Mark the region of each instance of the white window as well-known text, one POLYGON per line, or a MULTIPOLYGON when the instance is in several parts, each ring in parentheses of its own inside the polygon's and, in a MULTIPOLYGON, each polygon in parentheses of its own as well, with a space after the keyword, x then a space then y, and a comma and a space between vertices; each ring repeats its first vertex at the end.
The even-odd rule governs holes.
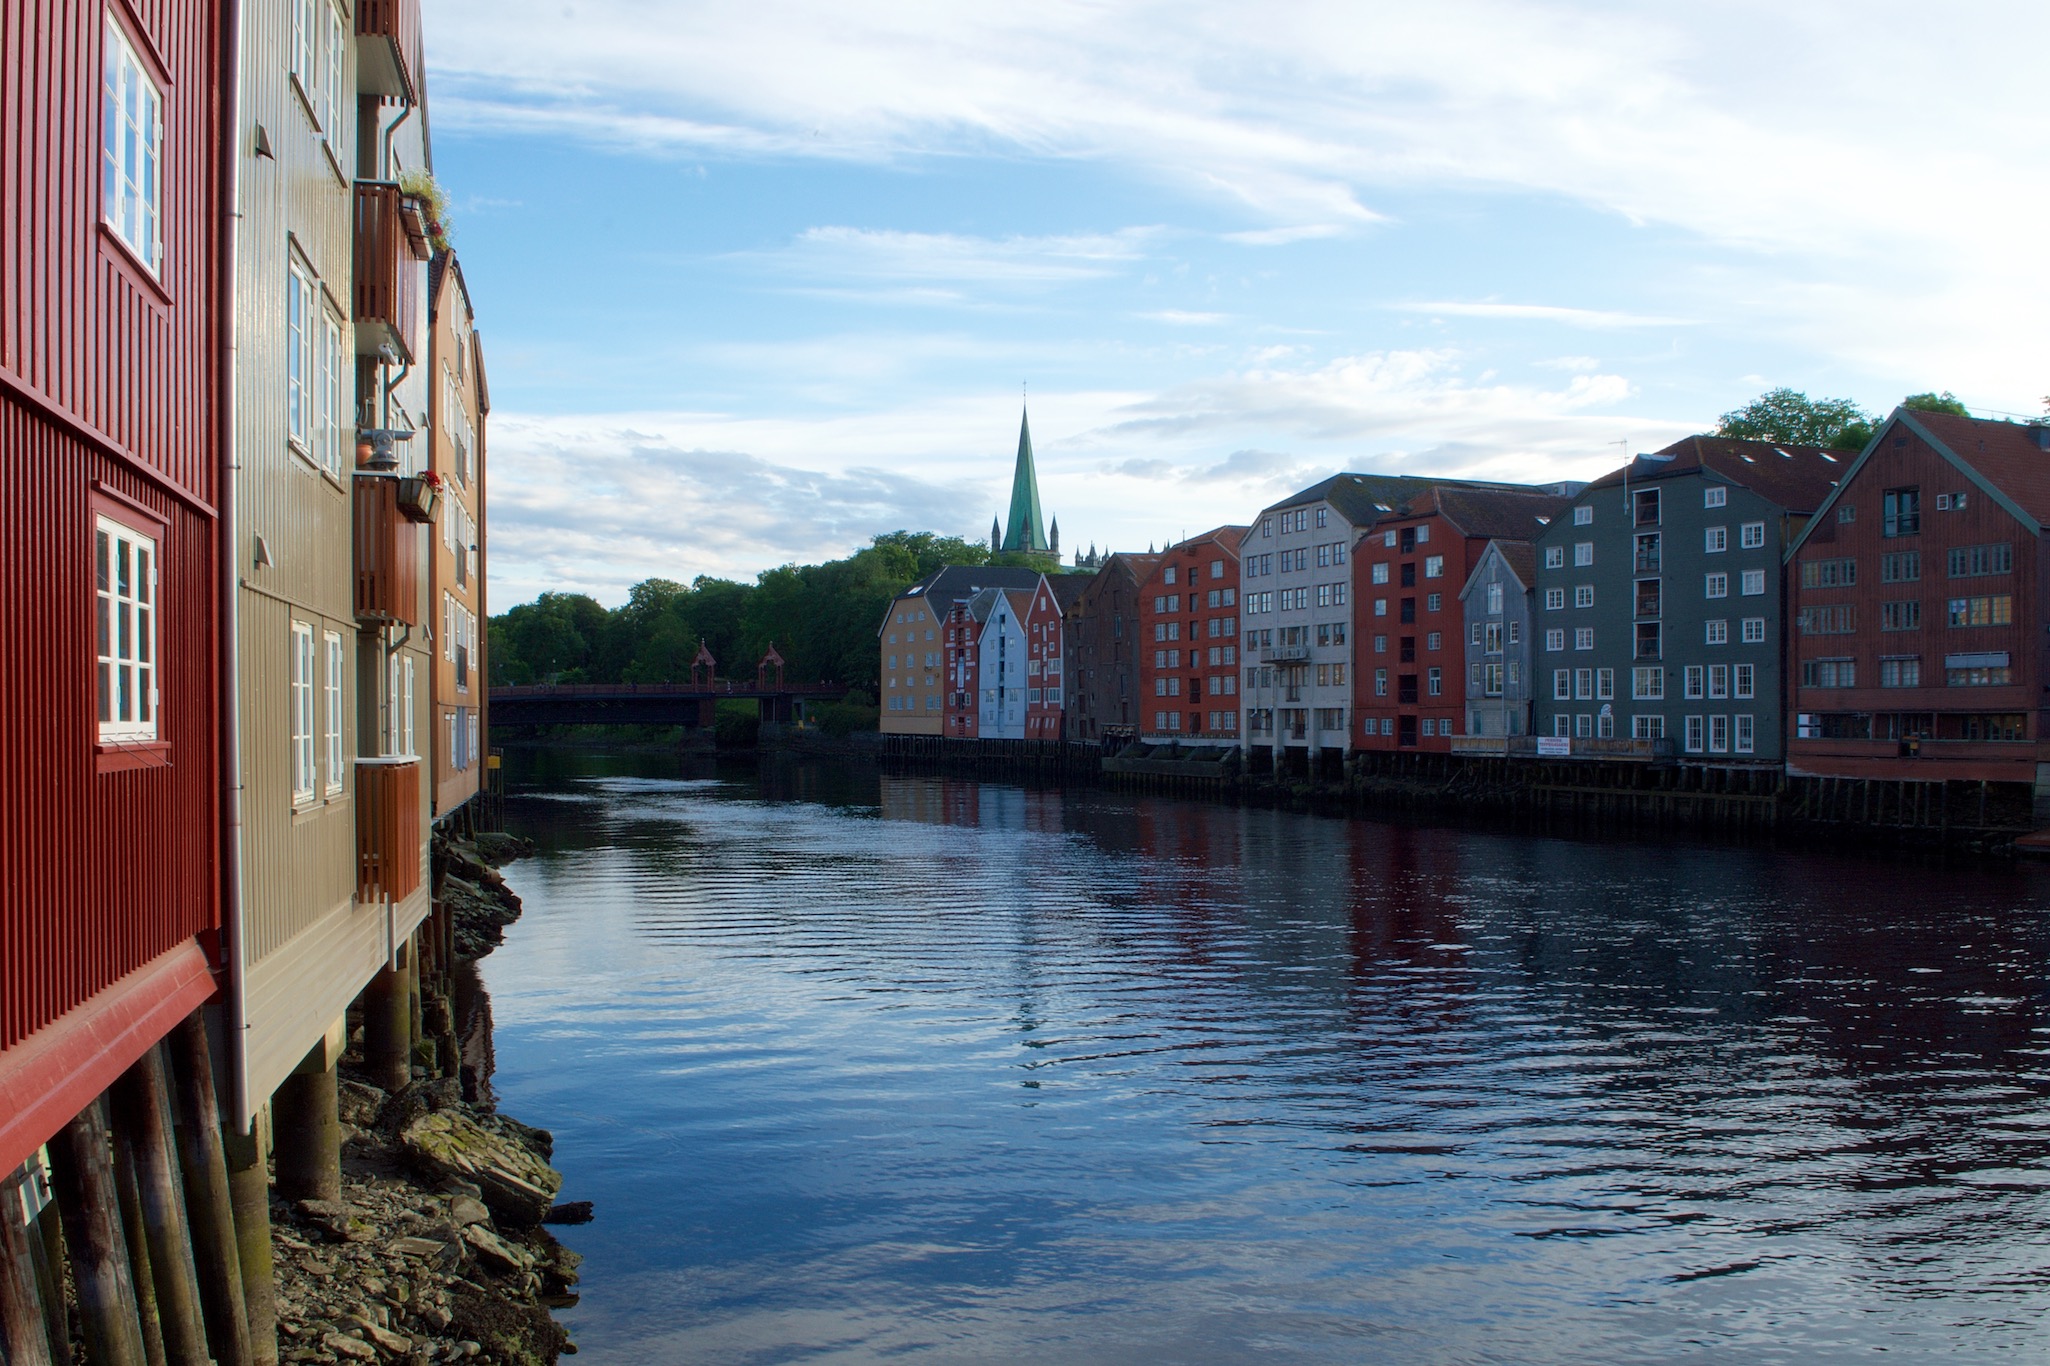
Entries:
POLYGON ((1762 595, 1765 591, 1765 571, 1762 569, 1744 570, 1741 577, 1741 591, 1743 595, 1749 596, 1762 595))
POLYGON ((1574 686, 1576 699, 1589 700, 1593 699, 1593 670, 1588 667, 1575 670, 1574 686))
POLYGON ((1709 752, 1714 753, 1727 753, 1729 749, 1729 719, 1727 715, 1714 715, 1709 718, 1709 752))
POLYGON ((1754 716, 1750 714, 1739 714, 1734 717, 1735 729, 1734 751, 1738 753, 1747 754, 1754 752, 1755 743, 1754 716))
POLYGON ((1705 553, 1720 553, 1726 551, 1728 546, 1727 526, 1711 526, 1705 530, 1705 553))
POLYGON ((310 101, 318 85, 316 74, 316 53, 318 42, 318 19, 317 0, 292 0, 290 72, 310 101))
POLYGON ((1563 713, 1554 715, 1554 723, 1553 732, 1555 737, 1562 738, 1570 737, 1571 731, 1571 717, 1563 713))
POLYGON ((1742 641, 1747 644, 1763 643, 1766 639, 1765 618, 1743 618, 1741 627, 1742 641))
POLYGON ((1722 645, 1728 642, 1728 624, 1727 619, 1712 619, 1705 622, 1705 643, 1709 645, 1722 645))
POLYGON ((1499 582, 1492 582, 1486 586, 1486 611, 1492 615, 1500 615, 1504 609, 1504 585, 1499 582))
POLYGON ((1375 563, 1371 569, 1371 581, 1376 584, 1385 584, 1389 582, 1390 576, 1390 566, 1386 563, 1375 563))
POLYGON ((99 740, 106 743, 148 741, 158 737, 157 562, 155 539, 102 515, 95 523, 96 660, 99 740))
POLYGON ((1755 668, 1753 664, 1745 663, 1734 666, 1734 696, 1739 699, 1749 699, 1754 696, 1755 682, 1755 668))
POLYGON ((1592 717, 1586 713, 1581 713, 1575 716, 1575 738, 1591 738, 1593 733, 1592 726, 1592 717))
POLYGON ((1716 572, 1705 575, 1705 596, 1710 599, 1727 598, 1729 589, 1729 577, 1727 573, 1716 572))
POLYGON ((102 214, 105 222, 153 273, 161 273, 163 254, 161 223, 163 143, 162 98, 121 29, 111 21, 107 24, 102 106, 102 214))
POLYGON ((1704 671, 1702 665, 1686 666, 1684 674, 1684 697, 1691 700, 1703 698, 1704 671))
POLYGON ((1725 507, 1727 500, 1727 487, 1716 485, 1707 485, 1704 490, 1704 507, 1709 509, 1725 507))
POLYGON ((1591 608, 1594 604, 1594 590, 1592 585, 1580 585, 1575 588, 1575 608, 1591 608))
POLYGON ((1545 554, 1545 568, 1550 569, 1564 568, 1564 548, 1559 546, 1546 547, 1545 554))
POLYGON ((1565 589, 1561 587, 1555 587, 1545 590, 1545 606, 1547 610, 1562 610, 1565 606, 1565 589))
POLYGON ((1596 670, 1596 700, 1612 700, 1614 696, 1615 674, 1613 668, 1604 668, 1596 670))
POLYGON ((347 411, 343 395, 345 367, 342 325, 331 312, 321 309, 321 332, 316 359, 316 422, 315 445, 319 462, 337 479, 342 478, 344 442, 344 415, 347 411))
POLYGON ((1568 669, 1554 669, 1554 686, 1553 693, 1555 700, 1571 700, 1572 671, 1568 669))
POLYGON ((1575 567, 1582 567, 1592 565, 1594 561, 1594 546, 1592 542, 1584 541, 1575 543, 1573 560, 1575 567))
POLYGON ((1565 631, 1561 628, 1553 628, 1547 630, 1545 638, 1547 651, 1555 652, 1565 650, 1565 631))
POLYGON ((323 3, 319 6, 324 16, 322 89, 316 107, 320 112, 323 133, 339 159, 342 148, 342 133, 345 123, 342 99, 344 90, 343 61, 353 53, 340 16, 333 3, 323 3))
POLYGON ((344 783, 343 701, 344 655, 342 637, 338 632, 325 632, 325 676, 323 716, 326 771, 326 791, 331 795, 340 793, 344 783))
POLYGON ((1729 695, 1729 666, 1724 664, 1708 665, 1708 696, 1712 699, 1727 699, 1729 695))
POLYGON ((1765 523, 1760 521, 1741 524, 1740 532, 1740 543, 1743 548, 1762 548, 1765 544, 1765 523))
POLYGON ((1574 638, 1574 649, 1579 650, 1592 650, 1594 646, 1594 629, 1590 627, 1575 628, 1574 638))
POLYGON ((1637 700, 1664 700, 1664 669, 1659 666, 1638 666, 1633 668, 1633 698, 1637 700))
POLYGON ((314 453, 316 367, 314 357, 319 342, 317 334, 318 319, 316 286, 301 266, 294 262, 289 269, 287 297, 286 396, 288 436, 293 446, 310 456, 314 453))
POLYGON ((1633 738, 1641 740, 1662 740, 1664 736, 1664 715, 1634 715, 1632 719, 1633 738))
POLYGON ((1697 715, 1685 717, 1685 750, 1690 753, 1701 753, 1704 747, 1704 717, 1697 715))
POLYGON ((304 802, 314 798, 316 784, 315 709, 315 682, 318 668, 313 627, 308 623, 293 621, 291 625, 289 691, 288 701, 294 802, 304 802))
POLYGON ((1593 508, 1590 504, 1574 507, 1573 525, 1591 525, 1593 518, 1593 508))
POLYGON ((1444 573, 1444 556, 1426 556, 1424 563, 1424 578, 1429 579, 1443 577, 1444 573))
POLYGON ((1384 598, 1377 598, 1374 602, 1374 615, 1379 616, 1386 616, 1388 613, 1388 599, 1384 598))

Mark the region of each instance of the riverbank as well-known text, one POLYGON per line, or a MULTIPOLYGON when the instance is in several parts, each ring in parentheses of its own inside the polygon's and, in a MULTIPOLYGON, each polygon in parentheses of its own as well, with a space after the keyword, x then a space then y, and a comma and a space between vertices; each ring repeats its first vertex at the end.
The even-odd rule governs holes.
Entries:
POLYGON ((590 1207, 557 1204, 562 1177, 551 1166, 553 1136, 498 1112, 492 1087, 489 1000, 475 985, 475 963, 495 949, 522 908, 497 869, 532 846, 502 834, 460 840, 437 833, 433 853, 438 899, 450 915, 454 955, 452 991, 423 982, 418 1005, 421 1028, 412 1084, 393 1094, 370 1084, 363 1065, 361 1029, 352 1021, 349 1051, 342 1058, 338 1111, 343 1127, 341 1201, 272 1202, 272 1238, 280 1360, 287 1363, 472 1361, 510 1366, 547 1366, 576 1348, 550 1310, 574 1304, 579 1258, 548 1233, 545 1222, 581 1222, 590 1207))

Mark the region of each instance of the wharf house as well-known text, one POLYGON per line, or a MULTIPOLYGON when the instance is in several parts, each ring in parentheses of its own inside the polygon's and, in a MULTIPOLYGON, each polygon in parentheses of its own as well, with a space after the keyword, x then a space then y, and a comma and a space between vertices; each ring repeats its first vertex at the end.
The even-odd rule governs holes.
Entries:
POLYGON ((1224 525, 1167 547, 1138 588, 1138 691, 1141 734, 1147 739, 1215 740, 1237 745, 1239 724, 1238 597, 1240 578, 1239 546, 1248 528, 1224 525))
POLYGON ((1461 736, 1469 740, 1506 742, 1496 745, 1454 744, 1455 752, 1508 753, 1507 739, 1531 734, 1534 714, 1534 689, 1532 636, 1536 549, 1529 540, 1491 540, 1461 590, 1462 616, 1465 627, 1465 725, 1461 736))
POLYGON ((1088 584, 1088 576, 1056 573, 1042 577, 1031 600, 1025 627, 1027 654, 1025 739, 1051 741, 1062 739, 1066 697, 1065 613, 1088 584))
POLYGON ((1540 735, 1568 741, 1571 753, 1616 758, 1680 758, 1723 764, 1780 762, 1784 643, 1782 558, 1786 548, 1845 472, 1849 455, 1819 448, 1694 436, 1636 460, 1589 485, 1538 540, 1536 633, 1537 725, 1540 735))
MULTIPOLYGON (((10 475, 0 487, 0 612, 10 644, 3 889, 0 896, 0 1201, 0 1343, 16 1351, 26 1213, 40 1221, 47 1191, 39 1149, 50 1143, 61 1194, 107 1172, 104 1092, 130 1076, 162 1076, 160 1040, 202 1028, 196 1011, 216 993, 223 965, 219 696, 223 585, 218 543, 224 461, 220 63, 225 40, 219 6, 182 0, 135 8, 9 0, 0 52, 0 248, 0 440, 10 475)), ((107 1260, 83 1251, 72 1257, 81 1284, 100 1284, 107 1260)))
POLYGON ((1145 644, 1139 632, 1139 586, 1159 562, 1156 555, 1116 552, 1108 555, 1063 616, 1066 639, 1064 738, 1097 743, 1114 734, 1132 735, 1139 721, 1138 657, 1145 644))
POLYGON ((1023 739, 1026 735, 1027 621, 1031 618, 1038 593, 1036 584, 1026 589, 997 588, 985 590, 988 596, 978 611, 983 623, 978 642, 979 654, 978 673, 981 686, 978 737, 993 739, 1023 739))
POLYGON ((969 601, 985 587, 1031 589, 1039 583, 1039 571, 1024 567, 948 566, 927 575, 893 598, 877 631, 879 650, 879 731, 884 734, 945 734, 948 689, 943 636, 945 622, 956 604, 969 601))
POLYGON ((2050 809, 2050 743, 2045 731, 2046 635, 2044 525, 2050 522, 2050 428, 1897 409, 1843 474, 1841 483, 1789 550, 1789 611, 1793 619, 1789 773, 1830 777, 2014 782, 2032 784, 2040 823, 2050 809))
POLYGON ((433 680, 432 810, 437 821, 459 810, 481 790, 487 701, 486 620, 486 432, 490 398, 473 303, 457 256, 443 249, 430 260, 427 365, 431 420, 427 425, 427 465, 439 482, 430 565, 429 600, 439 608, 433 680))
POLYGON ((1478 489, 1439 485, 1388 510, 1353 549, 1355 651, 1360 663, 1353 681, 1354 709, 1359 718, 1356 747, 1367 752, 1405 750, 1449 752, 1467 709, 1466 612, 1460 593, 1491 542, 1530 543, 1571 500, 1557 491, 1478 489))

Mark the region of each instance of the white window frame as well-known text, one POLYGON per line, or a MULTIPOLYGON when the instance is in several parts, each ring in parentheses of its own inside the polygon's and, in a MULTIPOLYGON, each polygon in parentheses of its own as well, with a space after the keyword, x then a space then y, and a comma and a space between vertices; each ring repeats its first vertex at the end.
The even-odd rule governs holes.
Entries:
POLYGON ((1594 510, 1591 505, 1581 505, 1575 507, 1573 511, 1573 524, 1577 526, 1582 525, 1592 525, 1594 510))
POLYGON ((1683 680, 1683 697, 1688 700, 1697 700, 1703 698, 1705 677, 1704 666, 1698 665, 1690 665, 1684 667, 1683 680))
POLYGON ((1705 575, 1705 597, 1712 600, 1729 597, 1729 575, 1723 572, 1713 572, 1705 575))
POLYGON ((1573 562, 1575 567, 1582 567, 1591 566, 1594 562, 1594 544, 1590 541, 1581 541, 1574 544, 1573 562))
POLYGON ((106 515, 98 515, 95 522, 93 574, 95 585, 95 675, 98 740, 108 744, 146 743, 159 738, 160 695, 158 547, 156 537, 106 515))
POLYGON ((1554 669, 1553 699, 1559 701, 1572 700, 1572 680, 1573 674, 1571 669, 1554 669))
POLYGON ((1727 490, 1725 486, 1711 484, 1704 487, 1704 509, 1710 509, 1724 507, 1727 502, 1727 490))
POLYGON ((323 710, 323 732, 326 774, 325 790, 330 797, 343 791, 345 771, 344 737, 345 731, 343 714, 345 658, 342 636, 339 632, 327 631, 324 635, 325 659, 323 710))
POLYGON ((110 17, 105 26, 107 48, 101 83, 101 157, 102 221, 153 276, 161 276, 163 264, 162 193, 164 125, 162 93, 121 26, 110 17))
POLYGON ((1708 740, 1708 752, 1720 754, 1729 752, 1730 731, 1728 714, 1716 714, 1709 717, 1708 740))
POLYGON ((1746 549, 1763 548, 1765 544, 1765 522, 1760 521, 1740 524, 1740 547, 1746 549))
POLYGON ((316 412, 315 445, 318 461, 329 474, 339 480, 343 474, 344 418, 347 407, 344 399, 343 380, 345 369, 342 323, 331 310, 321 305, 317 310, 320 317, 320 336, 315 368, 316 412))
POLYGON ((1734 668, 1732 683, 1732 696, 1740 700, 1748 700, 1754 698, 1756 672, 1755 665, 1748 663, 1738 663, 1734 668))
POLYGON ((1713 646, 1727 644, 1729 639, 1727 619, 1708 619, 1705 623, 1705 644, 1713 646))
POLYGON ((1546 651, 1551 652, 1562 652, 1565 648, 1565 633, 1563 628, 1549 628, 1546 632, 1546 651))
POLYGON ((1742 618, 1741 629, 1742 642, 1748 644, 1764 643, 1766 638, 1765 618, 1742 618))
POLYGON ((1594 646, 1594 627, 1576 627, 1574 633, 1574 647, 1575 651, 1586 650, 1592 650, 1594 646))
POLYGON ((1755 719, 1753 714, 1737 714, 1733 717, 1734 725, 1733 748, 1735 753, 1750 754, 1755 753, 1755 719))
POLYGON ((1425 556, 1423 578, 1428 579, 1440 578, 1444 576, 1444 556, 1440 555, 1425 556))
POLYGON ((1632 696, 1634 700, 1664 700, 1664 666, 1633 666, 1633 691, 1632 696))
POLYGON ((1729 664, 1718 664, 1708 665, 1708 697, 1713 700, 1726 700, 1729 696, 1729 664))
POLYGON ((415 660, 409 653, 403 658, 401 699, 402 703, 400 732, 402 743, 402 753, 408 756, 414 755, 416 734, 414 721, 416 698, 415 660))
POLYGON ((1575 592, 1575 609, 1593 608, 1594 604, 1594 589, 1591 584, 1576 585, 1575 592))
POLYGON ((288 705, 288 723, 292 770, 292 795, 296 805, 314 800, 317 785, 315 737, 315 680, 318 668, 312 623, 296 620, 290 621, 288 705))
POLYGON ((1684 718, 1684 750, 1689 753, 1700 753, 1704 751, 1705 719, 1702 715, 1689 715, 1684 718))
POLYGON ((1564 567, 1564 548, 1560 546, 1550 546, 1545 549, 1545 569, 1559 569, 1564 567))
POLYGON ((1740 590, 1741 594, 1747 596, 1763 595, 1766 590, 1764 569, 1752 569, 1742 571, 1740 590))
POLYGON ((1717 525, 1705 529, 1704 553, 1710 554, 1725 553, 1728 548, 1728 530, 1726 526, 1717 525))
POLYGON ((286 306, 286 427, 289 444, 302 454, 314 459, 316 413, 314 349, 317 343, 315 328, 320 309, 318 287, 309 270, 296 260, 289 264, 286 306))

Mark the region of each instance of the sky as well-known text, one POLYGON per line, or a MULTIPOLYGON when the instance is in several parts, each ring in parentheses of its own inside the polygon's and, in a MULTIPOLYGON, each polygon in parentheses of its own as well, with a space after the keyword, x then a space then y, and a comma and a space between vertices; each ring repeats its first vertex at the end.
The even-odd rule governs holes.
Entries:
POLYGON ((1884 412, 1907 393, 1946 389, 1987 416, 2043 412, 2050 326, 2048 7, 2028 4, 1783 3, 1208 3, 681 3, 676 0, 429 0, 426 13, 433 154, 478 312, 491 391, 488 516, 495 611, 555 588, 618 604, 642 578, 751 577, 770 566, 834 559, 895 528, 981 538, 1006 504, 1026 386, 1044 508, 1059 521, 1062 548, 1140 549, 1228 523, 1340 469, 1546 481, 1593 477, 1781 384, 1884 412))

